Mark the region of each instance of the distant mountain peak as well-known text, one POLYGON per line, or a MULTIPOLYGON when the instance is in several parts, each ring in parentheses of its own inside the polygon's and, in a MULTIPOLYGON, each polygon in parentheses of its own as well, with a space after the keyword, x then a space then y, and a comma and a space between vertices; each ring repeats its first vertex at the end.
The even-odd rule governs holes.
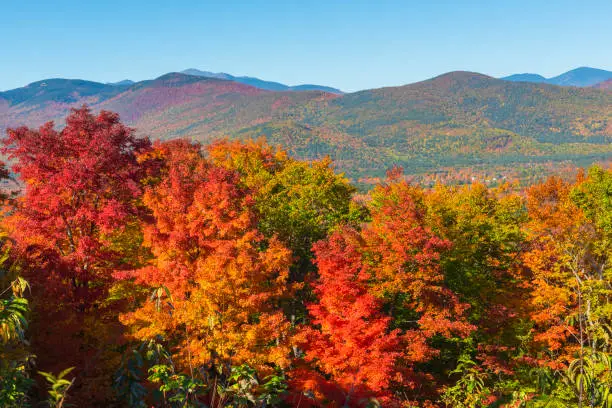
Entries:
POLYGON ((107 83, 107 85, 118 86, 130 86, 136 83, 134 81, 127 79, 125 79, 117 82, 107 83))
POLYGON ((477 88, 490 85, 492 81, 496 81, 496 79, 494 78, 480 73, 467 71, 452 71, 418 83, 416 84, 430 84, 435 86, 450 87, 465 87, 465 86, 477 88))
POLYGON ((519 82, 523 82, 546 83, 546 78, 542 75, 531 73, 522 73, 520 74, 515 74, 505 77, 499 79, 508 81, 519 82))
POLYGON ((236 76, 222 72, 216 73, 208 71, 204 71, 194 68, 190 68, 180 72, 180 73, 189 75, 210 78, 229 80, 252 86, 260 89, 272 91, 321 91, 331 93, 342 94, 343 92, 338 89, 326 86, 310 84, 291 86, 277 82, 263 80, 255 77, 247 76, 236 76))
POLYGON ((180 72, 171 72, 160 76, 150 81, 142 81, 145 82, 152 82, 175 83, 187 83, 203 81, 211 80, 216 81, 226 81, 225 79, 212 77, 207 77, 195 75, 187 74, 180 72))
POLYGON ((15 105, 26 102, 32 104, 59 103, 73 103, 86 98, 92 98, 93 101, 99 101, 112 96, 121 91, 121 87, 117 87, 97 82, 78 79, 50 78, 30 83, 24 87, 6 91, 2 93, 2 98, 8 101, 10 105, 15 105))
POLYGON ((136 88, 151 87, 179 87, 199 82, 210 81, 226 81, 221 79, 186 74, 179 72, 171 72, 162 75, 154 79, 137 82, 132 87, 132 89, 136 88))
POLYGON ((606 80, 612 78, 612 72, 600 69, 588 67, 579 67, 553 78, 549 79, 549 83, 557 85, 577 86, 582 87, 591 86, 595 84, 606 80))
POLYGON ((601 69, 583 66, 571 70, 557 76, 550 78, 546 78, 538 74, 516 74, 501 78, 503 80, 517 82, 527 82, 544 83, 561 86, 589 87, 612 78, 612 71, 608 71, 601 69))
POLYGON ((161 75, 153 80, 155 81, 167 81, 180 80, 189 77, 194 77, 194 75, 192 75, 176 72, 172 72, 161 75))
POLYGON ((481 73, 469 71, 456 70, 458 71, 451 71, 447 73, 442 74, 436 77, 432 78, 433 80, 438 79, 442 79, 449 78, 458 80, 475 79, 495 79, 492 77, 481 73))
POLYGON ((46 86, 50 85, 61 86, 67 84, 92 84, 100 86, 105 86, 105 84, 93 81, 79 79, 59 78, 49 78, 30 83, 25 87, 35 87, 46 86))
POLYGON ((190 68, 179 72, 179 73, 190 75, 204 77, 220 79, 232 80, 233 76, 225 73, 216 73, 208 71, 204 71, 193 68, 190 68))

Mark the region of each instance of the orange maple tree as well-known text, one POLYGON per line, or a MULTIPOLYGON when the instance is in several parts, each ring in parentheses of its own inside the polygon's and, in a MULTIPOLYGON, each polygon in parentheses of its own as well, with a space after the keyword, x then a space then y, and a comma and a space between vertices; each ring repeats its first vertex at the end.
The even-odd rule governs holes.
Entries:
POLYGON ((291 262, 291 253, 275 238, 267 240, 256 230, 256 218, 252 208, 252 198, 248 189, 241 185, 238 173, 212 164, 202 156, 200 146, 186 141, 173 141, 156 145, 153 153, 147 157, 161 159, 161 175, 145 191, 143 202, 151 210, 152 220, 144 226, 144 245, 151 249, 154 257, 146 267, 127 273, 116 273, 117 278, 134 278, 136 283, 150 287, 157 294, 133 312, 123 314, 119 320, 132 328, 132 336, 142 341, 160 335, 166 340, 179 367, 192 373, 196 368, 205 370, 213 376, 219 372, 229 376, 231 367, 246 363, 262 372, 269 372, 274 366, 285 367, 289 364, 288 322, 278 307, 278 299, 286 294, 288 268, 291 262))

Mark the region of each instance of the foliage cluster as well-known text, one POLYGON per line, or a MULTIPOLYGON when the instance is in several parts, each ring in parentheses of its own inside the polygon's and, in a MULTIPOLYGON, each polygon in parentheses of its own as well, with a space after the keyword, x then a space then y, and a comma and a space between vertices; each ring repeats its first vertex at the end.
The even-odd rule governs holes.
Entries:
POLYGON ((428 189, 409 182, 400 168, 393 168, 371 192, 360 196, 345 177, 335 173, 331 160, 300 161, 262 141, 221 141, 205 146, 186 140, 150 143, 122 124, 114 113, 75 109, 60 132, 48 124, 39 129, 21 128, 10 130, 3 146, 23 184, 22 194, 5 202, 0 315, 0 405, 9 407, 48 406, 215 407, 610 407, 612 383, 612 171, 595 166, 569 182, 557 177, 522 189, 501 182, 496 188, 480 184, 453 186, 437 184, 428 189))

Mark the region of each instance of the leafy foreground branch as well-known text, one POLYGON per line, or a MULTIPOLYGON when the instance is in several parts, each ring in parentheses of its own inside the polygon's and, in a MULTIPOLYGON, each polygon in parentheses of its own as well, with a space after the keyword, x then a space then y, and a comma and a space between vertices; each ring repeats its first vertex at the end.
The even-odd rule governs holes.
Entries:
POLYGON ((68 397, 68 391, 72 386, 75 379, 69 380, 65 378, 74 368, 73 366, 62 371, 56 376, 50 373, 39 371, 39 374, 44 377, 49 384, 50 388, 48 392, 49 396, 48 403, 50 407, 59 408, 66 406, 65 402, 68 397))

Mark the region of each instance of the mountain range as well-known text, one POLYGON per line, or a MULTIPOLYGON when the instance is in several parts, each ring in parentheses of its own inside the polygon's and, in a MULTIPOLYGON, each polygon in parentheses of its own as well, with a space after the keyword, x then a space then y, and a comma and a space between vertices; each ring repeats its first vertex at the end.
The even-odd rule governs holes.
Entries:
POLYGON ((354 180, 367 181, 383 175, 389 166, 402 165, 408 174, 481 170, 498 176, 533 171, 562 163, 587 165, 595 161, 612 161, 612 93, 607 89, 566 87, 537 83, 507 81, 476 73, 457 71, 409 85, 368 90, 344 94, 319 90, 269 90, 226 77, 219 78, 204 74, 169 73, 156 79, 133 83, 105 84, 83 80, 53 79, 35 82, 25 87, 0 93, 0 130, 24 124, 35 126, 54 119, 59 127, 70 108, 87 104, 95 111, 104 109, 118 112, 126 123, 136 128, 139 134, 161 139, 186 137, 205 142, 221 137, 245 139, 265 136, 270 143, 282 145, 297 157, 312 159, 329 155, 340 169, 354 180))
MULTIPOLYGON (((243 76, 236 76, 226 73, 221 72, 217 73, 190 68, 179 72, 188 75, 209 78, 227 80, 245 84, 258 88, 271 91, 301 91, 316 90, 338 94, 344 93, 338 89, 332 87, 312 84, 306 84, 291 86, 279 82, 263 80, 255 77, 243 76)), ((137 82, 127 79, 112 83, 107 83, 107 85, 122 86, 130 86, 135 84, 137 82)))
POLYGON ((605 81, 612 79, 612 71, 605 70, 587 67, 580 67, 551 78, 546 78, 542 75, 530 73, 516 74, 501 78, 504 80, 518 82, 545 83, 554 85, 565 86, 585 87, 596 86, 605 81))
POLYGON ((307 84, 293 86, 289 86, 278 82, 268 81, 253 77, 243 76, 235 76, 225 73, 215 73, 191 68, 180 72, 189 75, 211 78, 222 79, 233 81, 241 83, 265 90, 276 91, 300 91, 317 90, 336 94, 340 94, 343 92, 338 89, 326 86, 307 84))

